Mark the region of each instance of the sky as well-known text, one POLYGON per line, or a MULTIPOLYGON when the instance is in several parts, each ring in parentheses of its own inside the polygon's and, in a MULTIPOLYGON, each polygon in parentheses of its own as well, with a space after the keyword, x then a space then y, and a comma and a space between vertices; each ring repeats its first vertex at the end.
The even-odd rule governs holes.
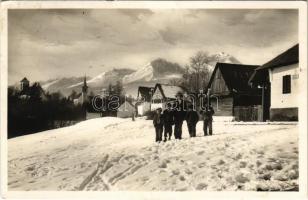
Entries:
POLYGON ((60 9, 56 10, 9 10, 8 50, 9 60, 9 84, 16 83, 26 76, 30 81, 39 81, 57 78, 88 75, 93 77, 105 71, 115 68, 128 68, 137 69, 157 58, 162 58, 184 65, 188 63, 190 57, 200 50, 213 54, 224 52, 230 54, 244 64, 262 65, 280 53, 298 43, 298 10, 283 9, 279 10, 267 9, 252 10, 224 9, 219 10, 211 9, 158 9, 154 10, 146 9, 95 9, 87 10, 60 9))

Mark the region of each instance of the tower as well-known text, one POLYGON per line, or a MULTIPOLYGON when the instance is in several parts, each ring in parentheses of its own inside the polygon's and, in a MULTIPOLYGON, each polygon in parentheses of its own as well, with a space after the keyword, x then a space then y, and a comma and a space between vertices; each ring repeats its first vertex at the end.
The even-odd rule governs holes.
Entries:
POLYGON ((83 104, 87 102, 87 96, 88 88, 86 80, 86 75, 84 78, 84 82, 82 88, 82 104, 83 104))
POLYGON ((20 81, 20 89, 21 91, 25 91, 29 89, 29 84, 30 84, 29 80, 25 77, 20 81))

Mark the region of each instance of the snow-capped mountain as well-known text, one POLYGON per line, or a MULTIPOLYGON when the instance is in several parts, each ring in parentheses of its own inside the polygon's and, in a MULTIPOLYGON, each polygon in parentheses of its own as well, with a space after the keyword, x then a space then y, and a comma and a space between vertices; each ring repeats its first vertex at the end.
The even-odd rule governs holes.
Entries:
POLYGON ((66 96, 71 93, 72 89, 68 88, 70 86, 74 84, 78 83, 82 81, 84 77, 63 77, 65 78, 61 78, 53 79, 49 80, 40 82, 40 85, 41 83, 43 89, 48 92, 51 93, 60 91, 62 94, 66 96))
MULTIPOLYGON (((110 84, 115 84, 116 82, 117 81, 123 79, 123 77, 124 77, 136 71, 133 71, 135 70, 125 68, 121 68, 119 69, 113 69, 109 71, 106 71, 94 77, 87 80, 87 83, 89 87, 102 87, 107 86, 110 84)), ((80 86, 84 83, 83 82, 82 80, 81 82, 74 84, 68 87, 68 88, 72 88, 80 86)))
POLYGON ((127 84, 137 82, 144 82, 157 81, 164 82, 171 79, 177 78, 181 78, 184 72, 184 70, 179 64, 170 62, 164 59, 159 58, 159 59, 154 60, 146 65, 135 72, 131 74, 127 75, 123 77, 123 84, 127 84))
MULTIPOLYGON (((92 78, 91 77, 87 77, 87 85, 89 86, 89 90, 94 92, 99 91, 104 87, 106 87, 110 84, 115 84, 116 81, 121 80, 126 75, 135 72, 134 70, 125 68, 121 68, 117 69, 113 69, 108 71, 106 71, 92 78)), ((74 89, 77 92, 81 92, 81 88, 83 84, 84 77, 67 77, 69 78, 64 77, 66 78, 61 78, 50 80, 43 82, 41 82, 43 89, 49 92, 56 92, 60 91, 64 96, 68 96, 74 89)))
POLYGON ((234 57, 229 54, 228 54, 224 52, 221 52, 216 54, 215 53, 214 57, 217 63, 218 62, 227 63, 240 64, 240 61, 239 61, 234 57))
POLYGON ((126 84, 138 81, 149 81, 153 79, 154 75, 154 70, 151 64, 152 63, 149 63, 145 65, 146 66, 140 68, 140 69, 133 73, 128 75, 124 76, 122 80, 124 85, 125 84, 126 84))

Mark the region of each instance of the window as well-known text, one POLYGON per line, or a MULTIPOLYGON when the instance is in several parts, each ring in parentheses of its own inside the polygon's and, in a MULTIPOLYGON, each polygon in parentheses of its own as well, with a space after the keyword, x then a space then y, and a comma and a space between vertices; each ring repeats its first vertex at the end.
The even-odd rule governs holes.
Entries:
POLYGON ((283 76, 283 94, 286 94, 291 93, 291 75, 287 75, 283 76))

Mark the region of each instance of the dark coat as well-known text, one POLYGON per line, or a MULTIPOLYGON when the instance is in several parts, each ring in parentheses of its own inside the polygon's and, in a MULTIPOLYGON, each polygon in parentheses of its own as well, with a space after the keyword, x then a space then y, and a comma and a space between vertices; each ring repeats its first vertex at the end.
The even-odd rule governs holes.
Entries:
POLYGON ((174 111, 174 118, 175 122, 177 122, 184 121, 186 116, 186 108, 187 110, 186 106, 187 107, 185 102, 183 100, 180 104, 178 101, 174 111))
POLYGON ((164 118, 162 114, 159 114, 155 113, 153 120, 153 124, 155 127, 159 126, 163 126, 164 124, 164 118))
POLYGON ((166 110, 168 109, 164 110, 163 114, 164 122, 165 124, 172 125, 174 124, 174 111, 170 110, 166 110))
POLYGON ((203 112, 203 116, 205 121, 212 121, 213 119, 213 117, 212 117, 214 114, 215 113, 212 107, 209 108, 209 109, 203 112))
POLYGON ((186 116, 186 120, 188 124, 196 124, 199 120, 199 116, 197 112, 192 110, 190 111, 188 111, 186 116))

